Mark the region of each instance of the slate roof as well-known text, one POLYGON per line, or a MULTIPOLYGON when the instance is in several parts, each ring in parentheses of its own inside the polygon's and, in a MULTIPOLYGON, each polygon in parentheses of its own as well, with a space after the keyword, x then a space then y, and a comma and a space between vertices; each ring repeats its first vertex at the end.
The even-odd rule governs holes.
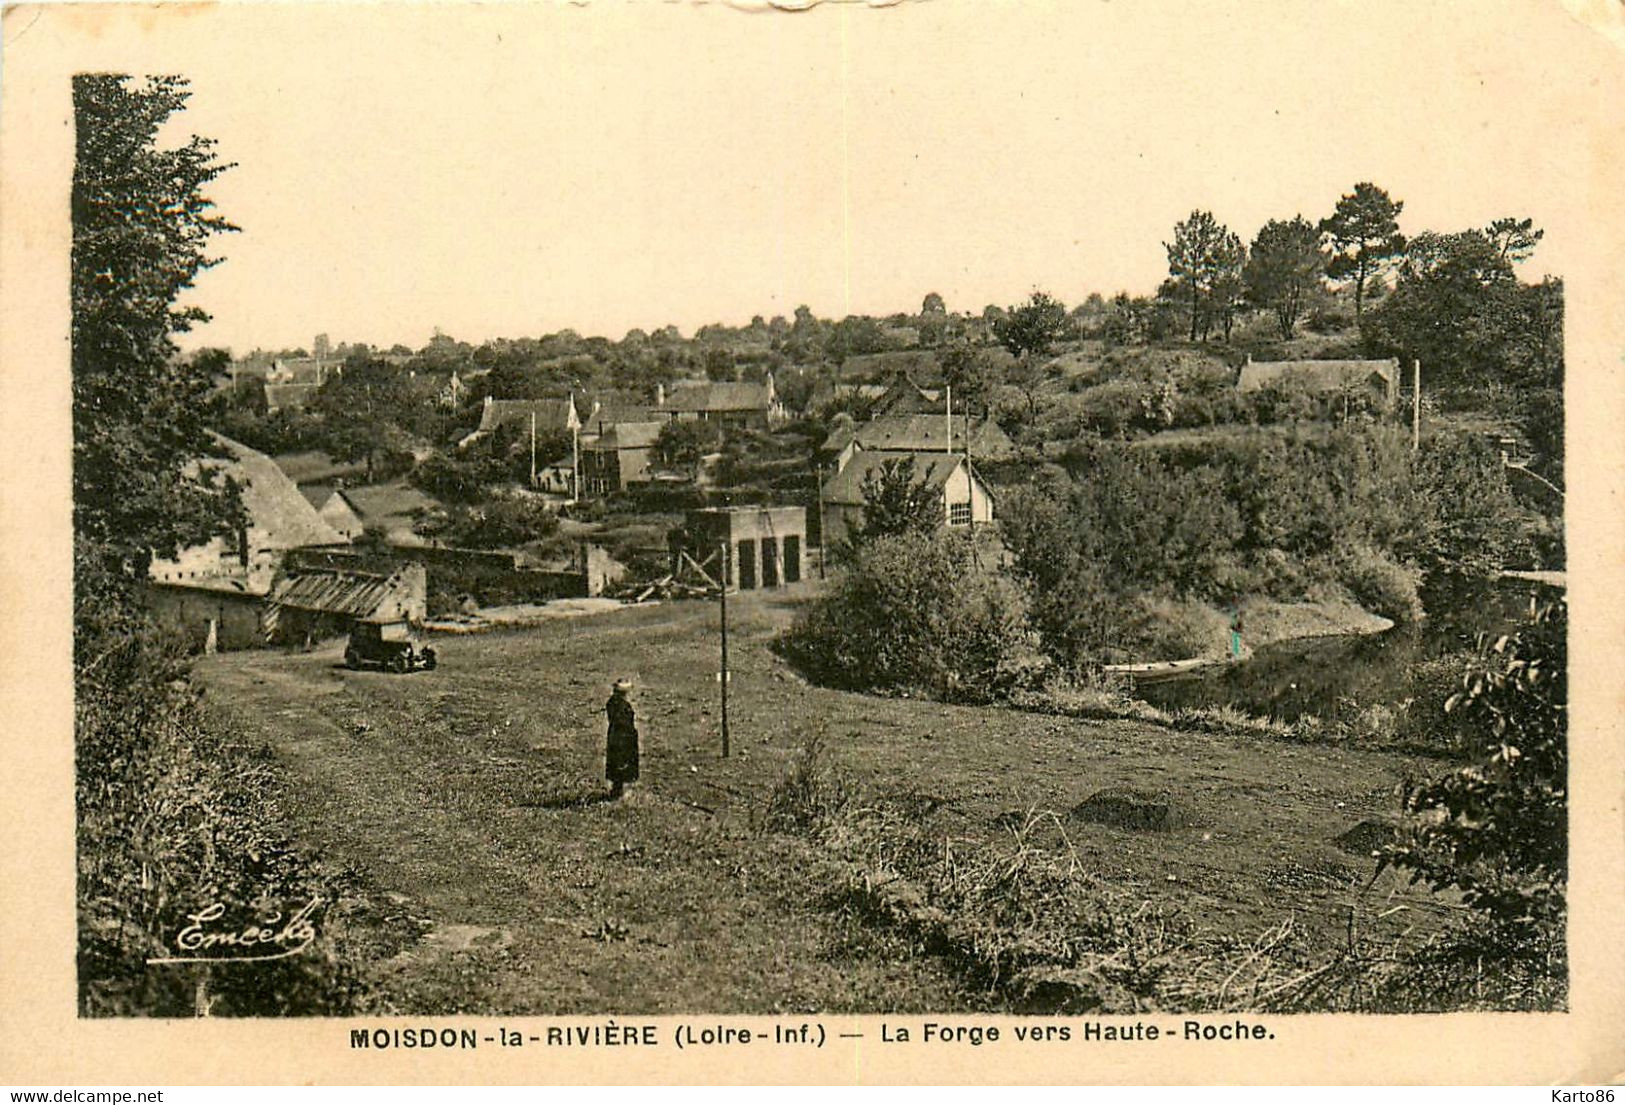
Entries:
MULTIPOLYGON (((949 444, 946 414, 913 414, 881 417, 849 427, 837 427, 824 442, 825 450, 838 451, 853 439, 865 450, 918 451, 946 451, 949 444)), ((1014 445, 998 425, 990 420, 983 420, 974 426, 975 434, 972 444, 972 455, 986 459, 1003 458, 1013 453, 1014 445)), ((954 415, 952 445, 955 452, 963 452, 967 430, 971 425, 964 415, 954 415)))
POLYGON ((715 382, 680 386, 668 392, 663 406, 666 411, 766 411, 772 406, 772 393, 766 383, 715 382))
POLYGON ((568 431, 571 427, 571 415, 575 408, 570 397, 563 398, 531 400, 512 400, 494 399, 484 405, 478 433, 490 433, 505 424, 516 424, 528 430, 532 413, 534 413, 538 432, 568 431))
POLYGON ((582 448, 602 451, 653 447, 665 422, 622 422, 608 426, 604 432, 591 441, 583 441, 582 448))

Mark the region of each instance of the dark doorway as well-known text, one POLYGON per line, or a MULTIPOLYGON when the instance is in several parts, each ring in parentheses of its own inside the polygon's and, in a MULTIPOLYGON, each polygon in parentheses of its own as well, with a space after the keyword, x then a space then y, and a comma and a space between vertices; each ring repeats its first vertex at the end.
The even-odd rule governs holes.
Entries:
POLYGON ((774 538, 761 538, 762 582, 763 587, 779 587, 778 541, 774 538))
POLYGON ((749 540, 738 541, 736 562, 737 566, 737 583, 740 590, 755 589, 757 585, 756 542, 749 540))
POLYGON ((783 577, 785 583, 794 583, 799 581, 801 577, 801 537, 794 535, 788 535, 783 540, 783 577))

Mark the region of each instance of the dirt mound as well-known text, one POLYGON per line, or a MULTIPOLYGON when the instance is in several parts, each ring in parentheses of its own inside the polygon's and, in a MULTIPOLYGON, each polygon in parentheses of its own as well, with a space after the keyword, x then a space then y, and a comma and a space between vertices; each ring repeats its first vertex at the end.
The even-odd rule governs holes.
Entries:
POLYGON ((1119 828, 1146 831, 1165 831, 1196 826, 1202 821, 1187 804, 1169 792, 1147 791, 1124 787, 1112 787, 1096 792, 1071 809, 1069 817, 1080 820, 1119 828))
POLYGON ((1351 855, 1368 856, 1398 839, 1398 830, 1396 826, 1385 822, 1370 819, 1361 821, 1345 832, 1334 838, 1333 844, 1341 850, 1351 855))

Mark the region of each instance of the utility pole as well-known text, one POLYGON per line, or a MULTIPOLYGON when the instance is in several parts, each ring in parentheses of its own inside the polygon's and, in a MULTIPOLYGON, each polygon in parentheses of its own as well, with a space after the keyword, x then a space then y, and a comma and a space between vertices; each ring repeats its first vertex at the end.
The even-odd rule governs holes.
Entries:
POLYGON ((825 565, 827 560, 828 545, 825 524, 824 502, 822 492, 822 479, 823 471, 822 466, 815 464, 814 469, 817 492, 817 506, 820 538, 819 573, 820 580, 826 579, 825 565))
POLYGON ((729 555, 729 542, 725 540, 720 544, 721 560, 721 585, 719 589, 721 616, 721 667, 719 675, 721 711, 721 756, 728 759, 730 751, 730 741, 728 707, 728 688, 729 676, 728 659, 727 594, 730 580, 729 555))
POLYGON ((537 483, 536 460, 536 414, 533 408, 530 414, 530 484, 533 489, 537 483))
POLYGON ((572 480, 571 497, 573 501, 579 501, 581 497, 581 482, 579 440, 579 427, 572 427, 572 480))
POLYGON ((1419 451, 1420 441, 1420 400, 1421 392, 1419 359, 1413 359, 1413 451, 1419 451))

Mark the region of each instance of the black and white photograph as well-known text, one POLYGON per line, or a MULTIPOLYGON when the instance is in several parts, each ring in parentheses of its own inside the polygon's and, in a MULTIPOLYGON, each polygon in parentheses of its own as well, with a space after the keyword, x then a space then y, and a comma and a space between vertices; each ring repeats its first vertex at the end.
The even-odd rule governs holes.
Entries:
MULTIPOLYGON (((998 1042, 1272 1041, 1302 1014, 1565 1014, 1575 1009, 1570 844, 1589 832, 1570 802, 1569 559, 1617 577, 1619 548, 1579 547, 1569 473, 1604 501, 1617 443, 1577 438, 1570 293, 1619 219, 1587 210, 1620 179, 1621 44, 1556 3, 1388 5, 982 4, 938 0, 890 5, 347 5, 7 9, 7 66, 78 42, 37 108, 59 131, 63 239, 40 283, 63 307, 36 382, 62 410, 62 574, 71 616, 72 964, 59 999, 87 1021, 347 1018, 368 1051, 461 1046, 459 1034, 538 1017, 533 1049, 683 1018, 689 1046, 860 1047, 998 1042)), ((1617 693, 1588 713, 1593 781, 1618 817, 1617 693)), ((1623 362, 1611 347, 1582 393, 1614 395, 1623 362)), ((1071 1061, 1031 1045, 1023 1062, 1071 1061)))

